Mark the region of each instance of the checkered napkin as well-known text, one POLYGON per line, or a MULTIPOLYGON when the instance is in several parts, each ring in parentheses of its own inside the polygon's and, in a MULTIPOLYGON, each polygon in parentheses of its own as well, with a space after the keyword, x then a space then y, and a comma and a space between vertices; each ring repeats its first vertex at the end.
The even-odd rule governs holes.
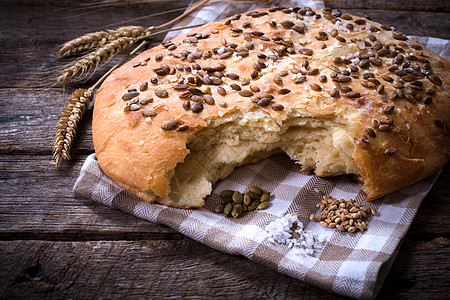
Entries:
MULTIPOLYGON (((238 168, 226 179, 218 183, 209 197, 204 208, 193 210, 171 208, 161 205, 148 203, 127 193, 108 178, 100 169, 94 153, 86 159, 74 188, 76 194, 152 222, 166 225, 183 234, 210 247, 226 253, 244 256, 279 272, 335 293, 355 298, 375 298, 394 259, 401 243, 423 199, 431 188, 438 175, 436 174, 416 184, 399 190, 373 202, 366 203, 357 183, 348 176, 327 179, 319 178, 310 173, 300 172, 300 167, 294 163, 285 155, 274 156, 259 163, 238 168), (324 197, 314 192, 315 188, 338 199, 354 199, 378 211, 378 215, 367 219, 368 229, 363 233, 349 234, 322 227, 319 223, 310 221, 309 216, 313 213, 318 213, 316 205, 324 197), (299 248, 270 242, 270 237, 265 228, 271 222, 290 213, 297 213, 307 232, 326 237, 325 245, 312 255, 307 254, 299 248), (239 218, 225 217, 221 214, 214 213, 214 207, 220 200, 219 193, 226 188, 243 192, 251 185, 256 185, 273 195, 270 206, 265 210, 248 212, 239 218)), ((251 4, 219 4, 199 10, 190 18, 184 20, 182 25, 186 25, 210 21, 254 8, 259 5, 251 4)), ((447 40, 417 37, 418 41, 447 59, 450 55, 450 48, 447 40)), ((305 5, 317 8, 322 6, 322 2, 310 2, 305 5)))

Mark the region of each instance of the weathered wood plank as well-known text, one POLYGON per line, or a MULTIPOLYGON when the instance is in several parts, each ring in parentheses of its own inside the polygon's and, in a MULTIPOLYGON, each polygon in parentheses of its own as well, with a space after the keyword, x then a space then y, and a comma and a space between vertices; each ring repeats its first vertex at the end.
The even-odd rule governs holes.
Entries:
MULTIPOLYGON (((265 298, 274 299, 296 298, 307 299, 316 299, 322 297, 329 299, 344 299, 337 296, 275 272, 242 257, 223 254, 191 240, 173 241, 108 241, 74 242, 26 241, 0 242, 0 276, 3 280, 0 286, 0 297, 4 298, 20 296, 54 298, 96 298, 101 296, 166 298, 171 297, 206 297, 210 296, 245 299, 265 298)), ((449 239, 440 238, 426 242, 405 242, 382 289, 380 298, 396 298, 423 299, 423 295, 428 295, 427 299, 434 298, 443 298, 447 296, 441 286, 448 279, 445 265, 449 264, 447 258, 450 253, 449 239)))
POLYGON ((349 9, 370 10, 383 10, 390 11, 386 13, 391 13, 390 10, 424 11, 445 12, 450 11, 450 1, 434 0, 410 0, 405 3, 405 1, 399 0, 390 1, 382 0, 360 1, 362 0, 341 0, 335 1, 331 0, 329 1, 325 0, 325 6, 332 8, 337 8, 341 10, 349 9))
MULTIPOLYGON (((51 149, 57 116, 71 90, 63 94, 61 89, 31 89, 33 85, 39 84, 30 73, 59 65, 55 55, 60 44, 84 33, 114 27, 113 23, 146 15, 163 10, 185 6, 189 0, 134 5, 98 11, 94 14, 86 14, 82 11, 61 8, 75 1, 44 1, 22 0, 0 2, 0 63, 0 158, 0 263, 0 298, 14 297, 27 298, 88 298, 109 296, 143 298, 187 297, 268 298, 337 299, 341 298, 272 271, 242 258, 220 253, 182 236, 169 228, 147 222, 86 200, 73 198, 72 187, 86 154, 92 151, 90 119, 92 114, 91 109, 81 124, 72 160, 57 170, 49 165, 51 149)), ((448 297, 448 267, 449 245, 450 167, 447 166, 421 207, 386 281, 379 298, 441 299, 448 297)), ((407 34, 423 35, 450 38, 449 1, 432 0, 390 1, 368 1, 345 0, 327 2, 327 6, 340 8, 344 12, 371 16, 373 20, 388 24, 407 34)), ((175 17, 179 12, 129 23, 149 26, 175 17)), ((88 82, 72 86, 88 86, 95 78, 88 82)))
MULTIPOLYGON (((438 0, 412 0, 408 1, 406 6, 404 0, 392 0, 388 1, 382 0, 372 0, 368 1, 354 0, 324 0, 326 7, 334 7, 342 9, 347 8, 370 9, 399 10, 436 11, 442 11, 449 8, 450 6, 446 1, 438 0)), ((91 5, 93 1, 85 0, 76 1, 76 2, 70 0, 52 1, 44 0, 46 1, 28 0, 2 0, 3 5, 15 5, 39 7, 46 6, 52 6, 60 8, 71 8, 75 7, 80 8, 87 5, 91 5)), ((166 6, 170 6, 177 5, 178 0, 171 0, 171 4, 166 0, 166 6)), ((120 4, 121 3, 130 6, 127 1, 121 0, 123 1, 115 1, 115 3, 120 4)), ((136 4, 130 4, 136 7, 136 4)))
MULTIPOLYGON (((52 148, 59 113, 70 96, 71 90, 64 92, 60 89, 55 88, 49 89, 0 89, 0 97, 2 100, 0 103, 0 138, 2 142, 0 146, 0 153, 44 153, 49 154, 52 148)), ((92 108, 87 111, 85 116, 81 122, 77 131, 77 138, 75 143, 74 152, 85 153, 89 153, 93 152, 92 136, 91 130, 92 108)))
MULTIPOLYGON (((56 53, 60 45, 65 42, 88 32, 117 27, 118 22, 148 15, 169 8, 182 8, 189 2, 184 0, 170 3, 170 7, 166 4, 150 4, 132 5, 109 9, 91 14, 83 14, 73 17, 86 11, 62 10, 52 6, 47 7, 16 4, 3 5, 0 10, 0 25, 2 32, 0 59, 2 66, 0 70, 0 87, 24 87, 43 85, 43 80, 36 79, 36 74, 30 74, 60 65, 56 58, 56 53)), ((348 5, 343 11, 360 15, 370 15, 373 20, 393 26, 407 34, 438 37, 450 39, 450 19, 447 12, 436 12, 396 10, 388 11, 381 10, 384 6, 380 4, 370 6, 368 10, 348 5)), ((167 21, 179 14, 179 11, 170 14, 157 16, 152 18, 129 22, 131 24, 147 26, 167 21)), ((163 36, 155 37, 155 43, 161 40, 163 36)), ((337 3, 331 2, 326 5, 333 5, 338 8, 337 3)), ((396 5, 400 7, 400 1, 396 1, 396 5)), ((74 87, 81 84, 74 83, 74 87)))
POLYGON ((63 164, 60 168, 56 168, 50 164, 51 156, 0 156, 0 187, 0 240, 25 239, 64 240, 112 240, 123 239, 127 240, 136 239, 183 239, 183 236, 167 227, 148 222, 96 203, 87 199, 75 198, 72 188, 84 160, 86 156, 81 156, 68 163, 63 164))
POLYGON ((450 215, 450 164, 448 163, 441 173, 438 179, 429 193, 422 203, 408 233, 408 236, 426 240, 435 237, 444 236, 448 237, 448 233, 450 229, 450 220, 448 216, 450 215), (446 228, 442 231, 437 227, 446 228), (440 210, 442 210, 446 213, 441 213, 440 210), (435 228, 432 230, 428 230, 431 228, 435 228))
POLYGON ((4 278, 0 290, 0 298, 25 296, 29 297, 62 298, 70 297, 74 298, 125 297, 129 298, 148 297, 155 299, 174 297, 204 297, 213 296, 217 297, 260 298, 284 298, 289 295, 305 295, 304 299, 327 296, 330 300, 342 298, 285 276, 254 263, 242 257, 230 256, 216 251, 191 240, 183 241, 142 241, 64 242, 19 241, 11 242, 0 242, 0 253, 4 258, 0 263, 0 277, 4 278))
MULTIPOLYGON (((81 10, 83 2, 80 6, 74 1, 30 1, 26 2, 18 1, 2 2, 0 13, 3 38, 13 38, 30 39, 29 33, 33 33, 31 41, 39 38, 49 42, 61 43, 85 33, 114 28, 125 25, 135 25, 148 26, 157 25, 170 20, 181 14, 183 10, 190 2, 189 0, 149 1, 147 3, 135 4, 120 5, 104 7, 98 2, 99 6, 81 10), (63 6, 67 4, 73 4, 70 6, 63 6), (163 14, 160 12, 168 12, 163 14)), ((93 1, 85 1, 89 4, 93 1)))
POLYGON ((450 266, 448 259, 450 252, 450 240, 447 238, 437 238, 429 241, 413 241, 409 239, 405 240, 380 292, 378 299, 439 299, 448 298, 448 283, 450 278, 448 274, 448 270, 450 266))
MULTIPOLYGON (((92 202, 91 200, 75 198, 72 189, 86 155, 75 155, 72 161, 64 163, 57 169, 50 164, 51 155, 0 155, 0 191, 0 239, 8 240, 13 239, 85 240, 120 239, 153 239, 157 238, 166 239, 180 239, 181 235, 164 226, 156 225, 136 218, 92 202)), ((428 240, 433 237, 446 236, 450 234, 450 222, 448 218, 450 210, 450 166, 447 166, 430 193, 423 203, 409 233, 410 238, 428 240)))
MULTIPOLYGON (((36 86, 44 84, 42 80, 37 79, 36 71, 42 71, 60 65, 65 61, 58 62, 56 54, 62 44, 72 39, 87 33, 102 30, 115 28, 125 25, 135 25, 146 26, 159 25, 171 20, 182 13, 182 8, 186 7, 190 1, 186 0, 166 1, 150 2, 146 4, 131 4, 109 8, 93 8, 86 10, 79 10, 71 8, 63 9, 60 3, 56 2, 52 3, 35 1, 19 3, 12 2, 0 4, 0 26, 2 30, 0 44, 3 50, 0 54, 0 60, 2 64, 0 71, 0 87, 7 87, 11 86, 22 87, 36 86), (144 18, 144 17, 169 10, 176 10, 170 13, 144 18), (134 21, 137 17, 142 19, 134 21)), ((164 36, 156 36, 155 41, 160 42, 164 36)), ((65 1, 66 5, 73 2, 65 1)))

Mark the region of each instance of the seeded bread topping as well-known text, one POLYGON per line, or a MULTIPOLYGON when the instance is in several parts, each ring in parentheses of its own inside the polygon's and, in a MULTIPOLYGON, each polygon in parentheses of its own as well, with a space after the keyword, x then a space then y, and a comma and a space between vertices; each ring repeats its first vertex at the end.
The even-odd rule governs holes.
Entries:
POLYGON ((260 160, 275 153, 283 152, 302 165, 303 170, 314 170, 318 176, 333 176, 343 174, 355 174, 369 201, 420 180, 442 168, 450 156, 450 139, 447 132, 450 119, 448 62, 394 29, 366 19, 329 10, 317 11, 307 8, 277 7, 269 9, 261 9, 208 24, 144 52, 111 74, 98 91, 95 102, 93 125, 94 144, 100 165, 105 173, 129 192, 147 201, 188 208, 204 206, 203 198, 210 193, 214 182, 229 175, 236 166, 260 160))

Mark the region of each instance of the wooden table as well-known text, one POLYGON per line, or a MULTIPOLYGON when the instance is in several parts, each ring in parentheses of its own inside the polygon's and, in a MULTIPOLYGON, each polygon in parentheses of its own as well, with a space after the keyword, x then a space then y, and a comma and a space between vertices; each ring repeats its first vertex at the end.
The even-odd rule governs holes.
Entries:
MULTIPOLYGON (((184 7, 188 1, 179 1, 85 10, 71 9, 65 5, 81 3, 77 1, 1 1, 0 6, 0 141, 0 298, 14 297, 33 298, 100 298, 120 297, 147 298, 185 297, 282 298, 340 299, 340 297, 263 267, 244 258, 224 254, 202 245, 166 227, 144 221, 85 199, 75 199, 72 188, 85 157, 94 151, 91 140, 91 108, 80 125, 72 160, 57 168, 51 166, 51 148, 58 114, 74 86, 68 86, 64 93, 61 87, 41 88, 42 81, 31 80, 34 72, 59 65, 54 56, 60 44, 84 33, 118 26, 119 22, 161 11, 184 7)), ((450 244, 450 166, 447 166, 420 208, 380 293, 379 298, 415 298, 420 299, 447 298, 449 294, 450 244)), ((326 5, 353 14, 370 16, 374 20, 393 26, 407 34, 425 35, 450 39, 450 2, 438 0, 409 0, 406 5, 399 0, 383 1, 347 1, 328 1, 326 5)), ((179 12, 175 12, 128 23, 145 26, 159 24, 176 16, 179 12)), ((161 41, 161 36, 153 40, 155 44, 161 41)), ((80 86, 88 86, 91 81, 80 86)))

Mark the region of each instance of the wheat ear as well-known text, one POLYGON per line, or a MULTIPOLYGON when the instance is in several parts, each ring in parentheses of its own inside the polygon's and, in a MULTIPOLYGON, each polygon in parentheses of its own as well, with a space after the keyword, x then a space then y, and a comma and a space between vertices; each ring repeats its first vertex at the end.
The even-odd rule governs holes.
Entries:
POLYGON ((85 74, 89 73, 89 71, 96 68, 101 63, 109 59, 118 53, 130 47, 140 39, 150 36, 155 27, 146 28, 139 26, 123 26, 125 27, 120 27, 114 30, 109 30, 108 43, 87 54, 74 62, 69 68, 64 69, 63 73, 58 77, 57 82, 63 86, 69 79, 80 77, 85 74))
POLYGON ((63 159, 70 159, 70 151, 76 134, 76 130, 79 123, 94 97, 94 91, 92 87, 88 89, 78 89, 73 92, 70 98, 60 114, 60 118, 57 125, 57 129, 53 149, 53 159, 56 165, 59 165, 63 159))
POLYGON ((153 27, 145 28, 141 26, 123 26, 112 30, 89 33, 65 43, 58 53, 58 57, 66 57, 83 52, 88 51, 92 51, 97 48, 103 46, 109 42, 118 38, 123 37, 131 37, 139 39, 146 36, 148 34, 155 28, 153 27))
POLYGON ((62 74, 58 77, 57 82, 63 86, 69 79, 79 77, 87 73, 91 70, 96 67, 102 62, 110 58, 121 51, 126 49, 133 45, 136 41, 136 39, 131 37, 122 37, 109 42, 105 45, 86 55, 77 60, 68 68, 64 70, 62 74))
POLYGON ((107 41, 110 35, 107 31, 100 31, 98 32, 89 33, 65 43, 58 53, 58 57, 64 57, 96 48, 104 45, 107 41))
POLYGON ((146 28, 145 28, 141 26, 123 26, 112 30, 108 30, 109 35, 110 33, 110 38, 127 37, 132 37, 136 38, 140 37, 144 35, 146 31, 150 31, 154 29, 154 27, 146 28))

